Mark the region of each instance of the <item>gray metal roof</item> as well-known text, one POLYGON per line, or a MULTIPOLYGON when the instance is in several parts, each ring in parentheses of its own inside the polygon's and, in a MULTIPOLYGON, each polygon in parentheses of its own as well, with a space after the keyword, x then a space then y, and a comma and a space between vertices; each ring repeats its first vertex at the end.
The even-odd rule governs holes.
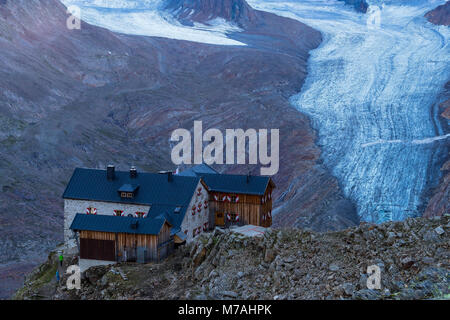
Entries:
POLYGON ((175 209, 180 206, 160 205, 152 205, 147 215, 148 219, 160 217, 165 217, 173 226, 172 230, 172 234, 173 234, 181 230, 181 225, 184 219, 187 210, 187 206, 181 206, 179 213, 175 213, 175 209))
POLYGON ((121 186, 118 190, 118 192, 134 192, 140 187, 137 185, 125 184, 121 186))
POLYGON ((199 177, 181 176, 173 175, 170 182, 166 174, 148 173, 138 172, 137 178, 130 178, 130 171, 116 171, 114 180, 107 180, 106 170, 88 169, 76 168, 69 182, 63 195, 64 199, 72 199, 102 201, 120 203, 151 205, 160 204, 160 205, 187 206, 191 198, 200 179, 199 177), (139 186, 134 198, 121 198, 119 194, 118 190, 122 188, 136 187, 139 186))
POLYGON ((172 224, 163 217, 151 218, 142 218, 126 217, 103 215, 97 215, 77 214, 74 219, 70 227, 70 229, 78 231, 82 230, 87 231, 109 232, 118 233, 143 234, 158 235, 162 227, 166 221, 170 224, 172 224))
POLYGON ((175 235, 180 238, 180 240, 184 242, 185 240, 186 242, 187 236, 184 232, 179 231, 179 233, 178 231, 175 235))
POLYGON ((263 195, 270 181, 270 177, 260 176, 235 175, 227 174, 222 174, 205 164, 201 164, 192 167, 178 174, 184 176, 198 177, 202 178, 211 191, 242 194, 246 194, 263 195))
POLYGON ((262 176, 233 175, 229 174, 202 174, 198 176, 200 176, 208 187, 210 191, 229 193, 243 194, 262 195, 264 194, 270 181, 271 181, 270 177, 262 176))
POLYGON ((206 164, 199 164, 201 165, 196 165, 190 168, 179 173, 178 175, 185 176, 190 176, 194 177, 199 176, 202 174, 219 174, 218 172, 208 165, 206 164))

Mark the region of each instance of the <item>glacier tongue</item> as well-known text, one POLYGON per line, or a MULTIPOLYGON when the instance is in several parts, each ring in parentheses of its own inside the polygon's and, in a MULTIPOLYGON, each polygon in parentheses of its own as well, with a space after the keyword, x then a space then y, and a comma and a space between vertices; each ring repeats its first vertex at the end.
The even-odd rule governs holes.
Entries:
POLYGON ((198 23, 193 26, 184 26, 169 14, 160 9, 164 0, 61 0, 62 3, 68 7, 73 5, 78 6, 81 10, 81 19, 86 22, 95 25, 120 33, 136 35, 161 37, 182 40, 219 45, 233 45, 244 46, 247 44, 228 38, 226 34, 242 31, 241 29, 232 23, 219 18, 209 21, 207 25, 198 23))
POLYGON ((424 192, 427 182, 436 169, 433 163, 442 146, 450 141, 449 136, 443 134, 438 122, 434 121, 433 106, 449 75, 448 28, 432 26, 422 17, 426 12, 445 1, 378 1, 376 6, 368 9, 379 9, 379 24, 367 26, 368 15, 359 14, 340 3, 332 1, 255 1, 248 1, 252 6, 302 21, 321 31, 325 40, 319 48, 312 52, 308 77, 301 93, 291 98, 293 105, 310 116, 313 125, 318 131, 324 161, 341 183, 345 194, 356 203, 361 220, 376 222, 388 220, 401 220, 408 216, 420 215, 424 192))

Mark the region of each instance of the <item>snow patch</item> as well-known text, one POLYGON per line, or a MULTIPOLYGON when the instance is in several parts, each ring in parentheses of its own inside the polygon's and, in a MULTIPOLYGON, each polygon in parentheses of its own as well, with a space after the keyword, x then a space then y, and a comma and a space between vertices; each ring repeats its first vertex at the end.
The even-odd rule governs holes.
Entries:
POLYGON ((209 21, 206 24, 196 23, 192 26, 187 26, 183 25, 167 13, 161 10, 162 0, 141 0, 143 1, 125 0, 60 0, 65 6, 75 5, 81 7, 81 16, 82 20, 88 23, 105 28, 118 33, 147 36, 151 36, 219 45, 227 45, 246 46, 244 43, 228 38, 228 34, 242 31, 239 27, 223 19, 219 18, 209 21))

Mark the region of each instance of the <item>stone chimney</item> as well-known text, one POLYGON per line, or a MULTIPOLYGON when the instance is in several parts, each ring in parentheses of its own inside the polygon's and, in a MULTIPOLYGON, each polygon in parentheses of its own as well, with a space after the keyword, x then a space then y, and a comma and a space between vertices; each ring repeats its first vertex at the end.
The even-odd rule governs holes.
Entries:
POLYGON ((114 180, 115 178, 115 166, 113 165, 108 165, 107 168, 107 179, 110 180, 114 180))
POLYGON ((133 165, 130 170, 130 178, 132 179, 137 178, 137 170, 133 165))

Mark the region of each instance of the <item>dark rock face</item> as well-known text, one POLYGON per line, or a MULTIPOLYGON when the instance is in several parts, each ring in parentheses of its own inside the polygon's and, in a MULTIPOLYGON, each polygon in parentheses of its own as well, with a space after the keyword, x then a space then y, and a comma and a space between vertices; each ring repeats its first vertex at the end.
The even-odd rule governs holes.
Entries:
POLYGON ((426 13, 425 17, 432 23, 438 25, 450 26, 450 2, 447 1, 445 4, 439 6, 433 10, 426 13))
MULTIPOLYGON (((447 156, 446 162, 441 166, 442 177, 438 186, 433 191, 433 195, 429 201, 425 211, 424 216, 428 217, 435 216, 439 216, 450 212, 450 158, 447 156)), ((425 16, 432 24, 450 26, 450 2, 446 2, 446 3, 428 12, 425 16)), ((442 95, 444 101, 439 106, 439 114, 440 112, 443 127, 446 133, 450 132, 449 124, 450 116, 450 82, 447 82, 442 95)))
MULTIPOLYGON (((447 150, 447 157, 444 163, 441 168, 442 176, 438 186, 433 190, 432 196, 429 201, 426 209, 423 215, 427 217, 437 216, 441 216, 445 214, 450 212, 450 158, 447 150)), ((443 93, 444 101, 439 106, 439 111, 441 118, 441 122, 446 134, 450 132, 449 122, 450 120, 450 82, 447 82, 443 93)))
POLYGON ((359 12, 366 13, 368 8, 368 5, 366 1, 364 0, 338 0, 340 1, 344 1, 346 4, 351 5, 355 8, 355 10, 359 12))
POLYGON ((219 17, 229 21, 235 22, 242 26, 253 22, 256 18, 255 11, 247 4, 245 0, 184 0, 169 0, 166 6, 166 9, 174 11, 178 19, 189 24, 193 21, 200 22, 205 22, 219 17))

